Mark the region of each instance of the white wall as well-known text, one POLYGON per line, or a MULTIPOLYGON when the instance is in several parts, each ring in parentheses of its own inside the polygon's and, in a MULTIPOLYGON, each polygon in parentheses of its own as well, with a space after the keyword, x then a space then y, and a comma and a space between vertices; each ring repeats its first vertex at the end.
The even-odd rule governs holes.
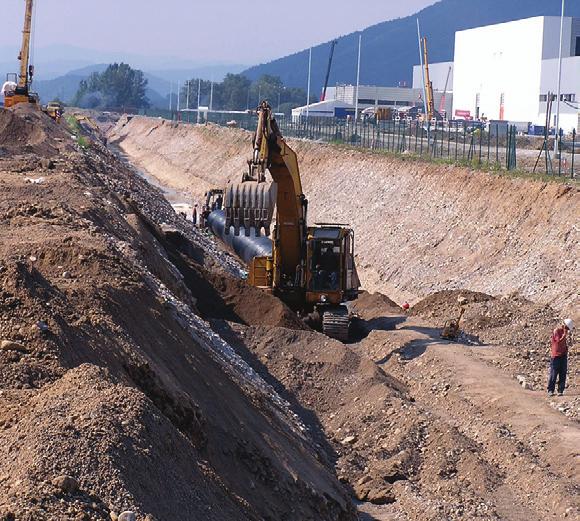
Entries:
MULTIPOLYGON (((542 59, 547 60, 559 57, 560 17, 544 17, 543 50, 542 59)), ((569 57, 571 51, 569 42, 571 42, 572 18, 564 18, 563 35, 562 39, 563 43, 563 57, 569 57)))
MULTIPOLYGON (((579 111, 576 107, 580 106, 580 57, 569 57, 562 60, 562 77, 561 94, 574 94, 576 101, 569 105, 561 101, 560 104, 560 127, 566 132, 570 132, 575 128, 578 132, 578 117, 579 111)), ((558 66, 558 58, 542 61, 541 92, 546 95, 548 91, 557 93, 558 66)), ((546 109, 546 102, 540 102, 539 107, 538 124, 545 125, 546 109)), ((552 110, 551 126, 555 124, 556 104, 554 100, 552 110)))
POLYGON ((453 110, 469 110, 474 117, 476 112, 476 99, 479 92, 480 118, 483 114, 489 119, 500 119, 500 97, 504 94, 504 119, 515 121, 532 121, 538 112, 541 72, 541 63, 544 44, 544 17, 536 17, 527 19, 457 32, 455 42, 454 91, 453 110))
MULTIPOLYGON (((453 62, 437 62, 429 65, 430 79, 433 85, 433 89, 436 90, 443 91, 444 90, 448 72, 451 66, 451 72, 447 88, 447 92, 452 91, 453 85, 453 62)), ((416 64, 413 68, 413 88, 422 89, 422 81, 421 66, 416 64)))

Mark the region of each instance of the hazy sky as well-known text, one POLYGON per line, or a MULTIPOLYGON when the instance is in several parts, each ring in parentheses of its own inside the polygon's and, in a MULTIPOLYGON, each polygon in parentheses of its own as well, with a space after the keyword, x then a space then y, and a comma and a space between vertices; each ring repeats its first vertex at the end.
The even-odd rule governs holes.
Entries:
MULTIPOLYGON (((35 43, 38 48, 56 44, 65 44, 104 51, 122 51, 135 54, 151 54, 173 56, 199 62, 223 62, 252 64, 278 57, 385 20, 407 15, 435 2, 435 0, 268 0, 36 0, 37 6, 35 43)), ((0 46, 19 45, 24 6, 24 0, 0 0, 2 4, 0 22, 0 46)))

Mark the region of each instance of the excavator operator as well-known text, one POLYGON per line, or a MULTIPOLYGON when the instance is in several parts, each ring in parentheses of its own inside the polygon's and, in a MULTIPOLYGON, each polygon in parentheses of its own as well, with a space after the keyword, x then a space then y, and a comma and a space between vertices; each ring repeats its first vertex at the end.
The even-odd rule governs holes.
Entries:
POLYGON ((328 245, 324 253, 320 256, 320 260, 316 265, 316 275, 314 279, 314 290, 334 290, 338 289, 338 280, 339 260, 338 256, 334 251, 333 245, 328 245))

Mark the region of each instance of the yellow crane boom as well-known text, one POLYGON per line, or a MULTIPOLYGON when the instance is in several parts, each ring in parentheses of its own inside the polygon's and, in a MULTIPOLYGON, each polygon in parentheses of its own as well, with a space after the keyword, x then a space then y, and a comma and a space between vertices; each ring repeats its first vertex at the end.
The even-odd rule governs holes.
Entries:
POLYGON ((18 58, 20 62, 20 72, 18 85, 20 89, 28 89, 31 84, 34 70, 32 65, 29 65, 30 55, 30 46, 32 25, 33 7, 33 0, 26 0, 25 16, 22 37, 22 43, 20 53, 18 58))
POLYGON ((20 71, 17 79, 16 74, 8 75, 8 80, 3 89, 5 98, 4 103, 5 107, 11 107, 23 103, 27 103, 38 106, 38 97, 30 91, 32 81, 34 73, 34 67, 30 63, 30 51, 32 24, 33 10, 34 4, 33 0, 25 0, 25 11, 24 24, 22 34, 22 43, 20 52, 18 58, 20 62, 20 71))
POLYGON ((432 120, 435 114, 434 104, 434 100, 432 82, 430 81, 429 64, 428 58, 427 39, 426 37, 422 37, 422 42, 424 58, 425 80, 426 102, 427 108, 427 112, 426 117, 428 122, 432 120))

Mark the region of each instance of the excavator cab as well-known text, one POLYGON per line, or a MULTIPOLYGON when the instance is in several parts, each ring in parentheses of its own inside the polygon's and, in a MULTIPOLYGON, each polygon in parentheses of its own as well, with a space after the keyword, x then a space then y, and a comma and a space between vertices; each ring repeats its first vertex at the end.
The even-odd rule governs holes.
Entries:
POLYGON ((307 261, 308 268, 306 278, 307 298, 308 302, 321 302, 321 297, 326 297, 322 302, 338 304, 344 300, 353 300, 358 293, 358 278, 354 264, 354 234, 353 230, 339 226, 327 225, 321 225, 314 228, 309 228, 307 243, 308 256, 307 261))

